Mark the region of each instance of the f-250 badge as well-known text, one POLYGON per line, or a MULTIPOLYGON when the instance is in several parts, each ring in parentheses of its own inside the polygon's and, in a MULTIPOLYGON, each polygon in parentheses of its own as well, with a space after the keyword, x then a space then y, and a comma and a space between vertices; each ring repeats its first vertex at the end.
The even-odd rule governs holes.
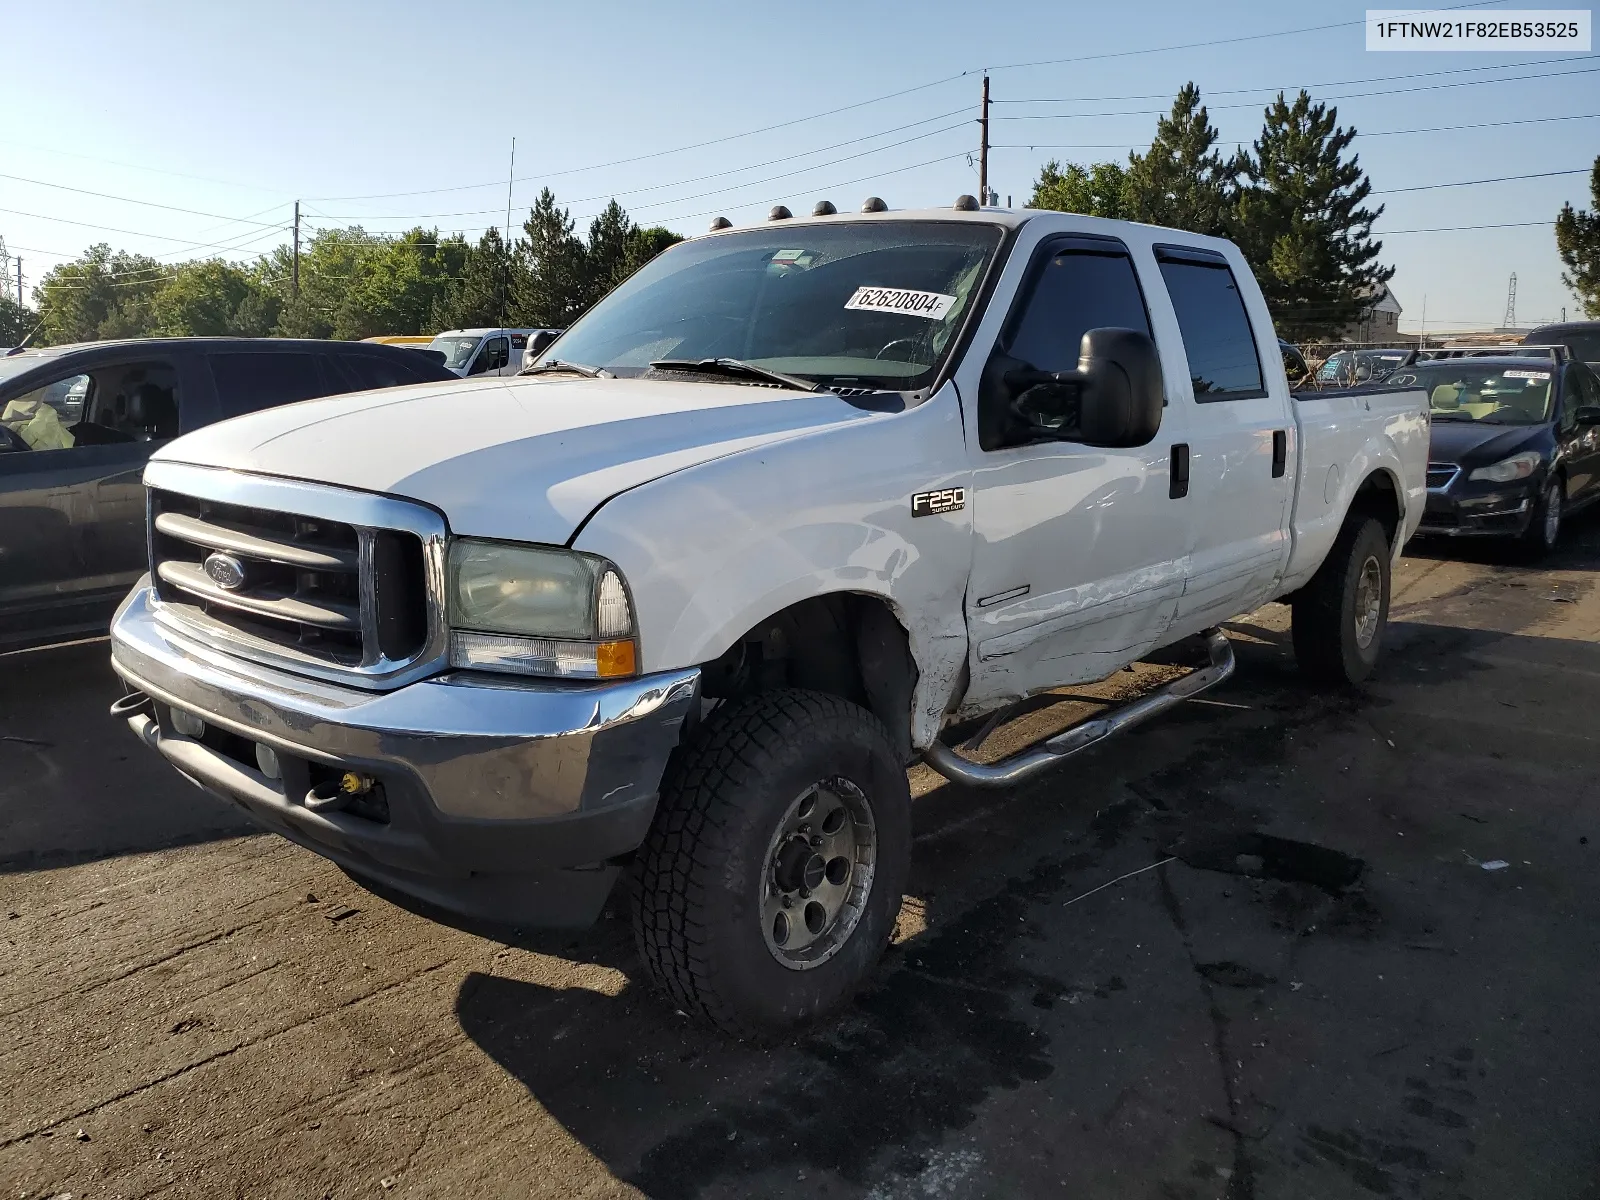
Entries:
POLYGON ((911 501, 912 517, 918 517, 941 514, 961 510, 965 505, 965 488, 957 487, 913 494, 911 501))

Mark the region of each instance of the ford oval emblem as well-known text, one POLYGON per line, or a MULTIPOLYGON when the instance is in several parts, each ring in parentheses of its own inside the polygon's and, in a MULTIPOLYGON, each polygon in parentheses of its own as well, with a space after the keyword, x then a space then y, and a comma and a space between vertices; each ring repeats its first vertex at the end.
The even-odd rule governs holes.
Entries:
POLYGON ((208 578, 218 586, 225 590, 231 591, 239 589, 245 583, 245 567, 236 557, 220 552, 214 552, 204 560, 203 569, 208 578))

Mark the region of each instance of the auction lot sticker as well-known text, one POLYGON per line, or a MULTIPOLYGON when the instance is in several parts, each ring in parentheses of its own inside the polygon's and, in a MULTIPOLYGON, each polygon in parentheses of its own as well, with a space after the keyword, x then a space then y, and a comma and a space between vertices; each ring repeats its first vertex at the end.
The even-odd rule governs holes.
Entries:
POLYGON ((1371 51, 1482 51, 1501 52, 1532 51, 1569 51, 1587 54, 1591 48, 1591 11, 1586 9, 1563 10, 1451 9, 1443 10, 1366 10, 1366 50, 1371 51))
POLYGON ((943 319, 955 302, 956 297, 938 293, 883 287, 864 286, 857 289, 843 307, 850 310, 887 311, 937 320, 943 319))

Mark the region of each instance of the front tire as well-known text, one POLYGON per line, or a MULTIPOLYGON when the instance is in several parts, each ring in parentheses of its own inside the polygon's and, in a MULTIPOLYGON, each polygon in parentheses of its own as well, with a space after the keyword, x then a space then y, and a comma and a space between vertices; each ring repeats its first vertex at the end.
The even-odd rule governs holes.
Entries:
POLYGON ((716 713, 670 767, 654 822, 634 865, 634 929, 639 952, 653 984, 684 1012, 742 1038, 767 1036, 828 1014, 844 1006, 874 967, 891 935, 910 864, 910 801, 907 777, 885 728, 867 711, 834 695, 784 688, 731 702, 716 713))
POLYGON ((1302 673, 1316 682, 1338 685, 1360 683, 1370 676, 1380 656, 1390 600, 1390 546, 1381 524, 1374 518, 1355 515, 1346 524, 1316 575, 1295 597, 1292 607, 1292 635, 1297 660, 1302 673))
POLYGON ((1530 517, 1528 526, 1521 536, 1520 543, 1524 556, 1532 560, 1542 559, 1553 551, 1558 543, 1564 511, 1564 485, 1559 475, 1552 475, 1530 517))

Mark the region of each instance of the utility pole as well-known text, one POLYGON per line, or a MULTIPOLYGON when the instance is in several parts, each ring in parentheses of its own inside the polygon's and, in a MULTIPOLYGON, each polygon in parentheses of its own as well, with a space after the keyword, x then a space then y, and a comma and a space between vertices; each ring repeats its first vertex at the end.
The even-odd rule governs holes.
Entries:
POLYGON ((989 119, 990 99, 990 83, 988 75, 984 74, 982 81, 982 95, 980 125, 981 133, 979 164, 979 181, 980 185, 979 200, 980 205, 987 205, 989 201, 988 196, 989 119))
POLYGON ((1508 330, 1515 327, 1516 319, 1516 291, 1517 277, 1514 271, 1510 276, 1508 287, 1507 299, 1503 327, 1508 330))
POLYGON ((21 256, 17 256, 15 260, 16 264, 16 277, 17 303, 19 308, 23 307, 23 279, 22 260, 21 256))
POLYGON ((297 199, 294 204, 293 245, 292 256, 292 298, 297 300, 299 295, 300 253, 300 203, 297 199))
POLYGON ((1419 335, 1418 346, 1418 350, 1426 348, 1426 321, 1427 295, 1425 294, 1422 306, 1421 323, 1421 331, 1419 335))

